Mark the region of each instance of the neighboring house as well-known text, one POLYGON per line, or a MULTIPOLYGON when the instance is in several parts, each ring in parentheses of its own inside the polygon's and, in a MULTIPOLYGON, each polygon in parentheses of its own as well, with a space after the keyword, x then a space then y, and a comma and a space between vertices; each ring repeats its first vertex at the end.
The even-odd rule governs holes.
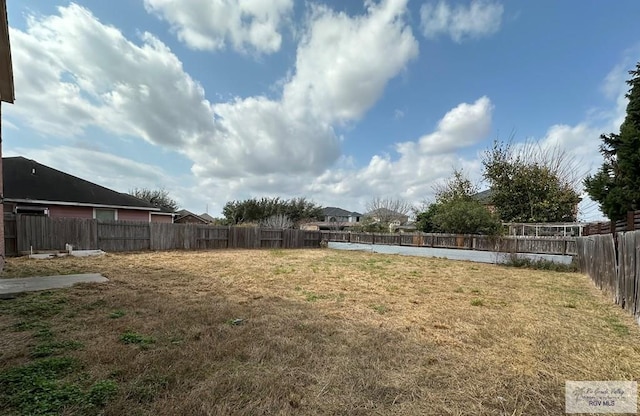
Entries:
POLYGON ((308 230, 343 230, 359 224, 361 220, 362 214, 352 211, 345 210, 337 207, 326 207, 322 209, 322 217, 321 221, 306 223, 300 226, 301 229, 308 230))
POLYGON ((133 196, 115 191, 44 165, 23 157, 2 158, 4 181, 4 211, 20 214, 47 216, 54 218, 74 218, 172 223, 173 213, 161 209, 133 196))
POLYGON ((375 222, 388 222, 390 227, 398 227, 407 224, 409 220, 409 216, 401 213, 396 212, 386 208, 378 208, 364 215, 370 218, 375 222))
MULTIPOLYGON (((490 189, 477 193, 471 197, 478 201, 484 206, 492 213, 496 214, 496 208, 493 202, 493 191, 490 189)), ((579 202, 574 206, 573 213, 576 219, 579 211, 579 202)))
MULTIPOLYGON (((13 103, 15 98, 13 75, 9 33, 9 29, 6 5, 6 0, 0 0, 0 106, 1 108, 2 102, 13 103)), ((0 225, 0 271, 3 269, 5 253, 4 227, 0 225)), ((2 174, 2 160, 0 157, 0 219, 4 218, 4 212, 2 202, 3 189, 2 188, 3 181, 2 174)), ((1 145, 2 143, 2 132, 1 109, 0 110, 0 156, 2 153, 1 145)))
POLYGON ((322 221, 325 222, 353 223, 359 223, 362 216, 361 213, 349 211, 336 207, 326 207, 322 209, 322 221))
POLYGON ((216 219, 208 214, 209 213, 204 213, 198 216, 208 222, 206 223, 212 224, 216 223, 216 219))
POLYGON ((210 224, 207 220, 187 210, 184 209, 176 212, 176 216, 175 223, 188 224, 210 224))
POLYGON ((475 194, 471 197, 478 201, 484 206, 492 213, 495 213, 496 209, 494 204, 492 200, 493 192, 491 189, 488 189, 475 194))

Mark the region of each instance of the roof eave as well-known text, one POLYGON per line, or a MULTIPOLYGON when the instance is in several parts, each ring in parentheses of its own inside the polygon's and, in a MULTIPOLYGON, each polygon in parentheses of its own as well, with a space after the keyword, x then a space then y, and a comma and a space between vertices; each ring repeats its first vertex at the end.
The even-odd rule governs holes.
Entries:
POLYGON ((11 103, 14 103, 15 97, 13 74, 12 65, 10 45, 8 19, 7 15, 6 0, 0 0, 0 62, 2 62, 0 65, 0 101, 11 103))

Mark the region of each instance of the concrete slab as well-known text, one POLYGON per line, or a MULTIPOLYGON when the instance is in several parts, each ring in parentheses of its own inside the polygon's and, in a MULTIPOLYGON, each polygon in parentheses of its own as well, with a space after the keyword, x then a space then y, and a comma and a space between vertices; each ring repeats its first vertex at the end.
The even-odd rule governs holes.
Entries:
POLYGON ((103 283, 109 280, 100 274, 94 273, 92 274, 82 274, 36 277, 22 278, 4 279, 0 279, 0 298, 10 298, 20 293, 70 287, 75 284, 80 283, 103 283))
MULTIPOLYGON (((353 243, 349 243, 329 242, 328 247, 334 249, 364 251, 387 254, 396 254, 414 256, 434 257, 445 258, 453 260, 463 260, 475 262, 490 263, 505 263, 508 259, 508 254, 495 252, 458 249, 448 249, 424 247, 393 246, 385 245, 376 245, 353 243)), ((519 256, 526 257, 533 260, 544 259, 563 264, 570 264, 572 260, 571 256, 522 253, 518 253, 519 256)))

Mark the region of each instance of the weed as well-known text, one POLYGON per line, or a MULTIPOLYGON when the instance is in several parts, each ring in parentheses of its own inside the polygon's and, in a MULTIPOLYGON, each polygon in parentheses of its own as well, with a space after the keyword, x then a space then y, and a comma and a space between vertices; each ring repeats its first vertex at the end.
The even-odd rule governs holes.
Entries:
POLYGON ((118 386, 116 382, 111 380, 102 380, 95 383, 90 389, 87 395, 88 402, 93 406, 102 407, 106 404, 108 400, 116 394, 118 389, 118 386))
POLYGON ((280 265, 275 268, 273 273, 276 275, 285 274, 290 274, 296 271, 295 270, 293 267, 288 267, 280 265))
POLYGON ((32 335, 36 338, 42 341, 49 340, 53 339, 54 336, 52 331, 51 330, 48 326, 42 326, 32 335))
POLYGON ((318 300, 325 299, 329 296, 323 295, 312 292, 306 291, 302 291, 302 292, 305 296, 306 301, 310 302, 314 302, 318 300))
POLYGON ((127 331, 120 336, 120 341, 126 344, 136 344, 144 347, 149 345, 155 343, 155 339, 153 337, 147 336, 130 331, 127 331))
POLYGON ((38 329, 42 329, 42 328, 47 325, 37 321, 20 321, 12 325, 11 324, 11 329, 16 332, 22 332, 30 330, 38 329))
POLYGON ((503 264, 509 267, 523 268, 561 272, 579 272, 577 262, 574 258, 570 264, 558 263, 553 261, 540 258, 536 260, 513 253, 511 253, 503 264))
POLYGON ((72 350, 76 350, 85 346, 81 343, 76 341, 62 341, 58 342, 44 342, 36 345, 32 350, 30 354, 31 358, 39 358, 46 357, 54 355, 58 355, 66 351, 72 350))
POLYGON ((126 312, 122 310, 116 310, 109 314, 109 318, 112 319, 117 319, 122 317, 126 315, 126 312))
POLYGON ((482 299, 476 298, 472 300, 470 302, 472 306, 482 306, 484 305, 484 301, 482 299))
POLYGON ((63 310, 64 306, 67 302, 65 298, 54 295, 50 292, 40 292, 42 293, 24 295, 0 304, 0 312, 4 312, 16 316, 27 317, 32 320, 36 318, 47 318, 52 317, 58 314, 63 310))
POLYGON ((83 306, 83 309, 90 310, 95 310, 103 307, 106 306, 106 301, 103 299, 99 299, 91 303, 87 304, 83 306))
POLYGON ((620 322, 619 318, 617 316, 613 315, 609 315, 609 316, 605 318, 605 320, 617 334, 622 336, 629 335, 630 332, 629 329, 624 323, 620 322))
POLYGON ((117 392, 117 384, 109 380, 98 381, 86 391, 76 384, 61 381, 61 379, 76 367, 76 363, 67 358, 53 358, 45 360, 41 360, 25 366, 12 369, 0 375, 0 384, 2 388, 0 392, 0 402, 4 403, 2 408, 6 410, 17 410, 19 414, 32 415, 48 415, 64 413, 64 409, 69 408, 81 409, 82 414, 99 414, 98 408, 103 407, 107 402, 117 392))
POLYGON ((382 315, 389 311, 389 310, 386 306, 382 305, 372 305, 372 308, 378 313, 382 315))
POLYGON ((32 415, 48 415, 65 413, 65 409, 72 408, 81 409, 82 414, 97 414, 99 409, 115 394, 117 387, 115 382, 106 380, 97 382, 87 390, 76 384, 63 381, 64 378, 80 367, 79 363, 72 358, 64 357, 56 357, 39 360, 19 367, 10 369, 0 374, 0 410, 15 411, 19 414, 32 415))
POLYGON ((164 376, 147 376, 138 379, 129 387, 128 395, 133 399, 140 403, 149 403, 155 400, 158 395, 169 387, 169 379, 164 376))

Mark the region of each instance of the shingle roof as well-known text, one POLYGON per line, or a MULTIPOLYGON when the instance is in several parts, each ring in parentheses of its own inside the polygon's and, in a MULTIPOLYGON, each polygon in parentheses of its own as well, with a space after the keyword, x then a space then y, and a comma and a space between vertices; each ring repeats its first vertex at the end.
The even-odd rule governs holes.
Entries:
POLYGON ((204 213, 200 215, 201 218, 209 222, 213 222, 216 220, 212 216, 207 213, 204 213))
POLYGON ((322 215, 325 216, 345 217, 354 216, 361 216, 362 214, 355 212, 348 211, 337 207, 325 207, 322 211, 322 215))
POLYGON ((492 200, 493 192, 491 189, 488 189, 475 194, 472 197, 484 205, 490 205, 492 204, 492 200))
POLYGON ((14 86, 12 66, 10 47, 8 25, 6 5, 6 0, 0 0, 0 101, 12 103, 14 102, 14 86))
POLYGON ((41 164, 35 161, 22 157, 9 157, 3 159, 4 193, 5 200, 20 200, 49 201, 95 205, 102 205, 118 207, 140 208, 152 211, 160 211, 157 207, 130 195, 118 192, 41 164))
POLYGON ((204 219, 200 216, 189 211, 185 209, 180 209, 182 210, 177 211, 175 220, 177 221, 188 216, 191 216, 195 218, 204 223, 207 223, 207 220, 204 219))

